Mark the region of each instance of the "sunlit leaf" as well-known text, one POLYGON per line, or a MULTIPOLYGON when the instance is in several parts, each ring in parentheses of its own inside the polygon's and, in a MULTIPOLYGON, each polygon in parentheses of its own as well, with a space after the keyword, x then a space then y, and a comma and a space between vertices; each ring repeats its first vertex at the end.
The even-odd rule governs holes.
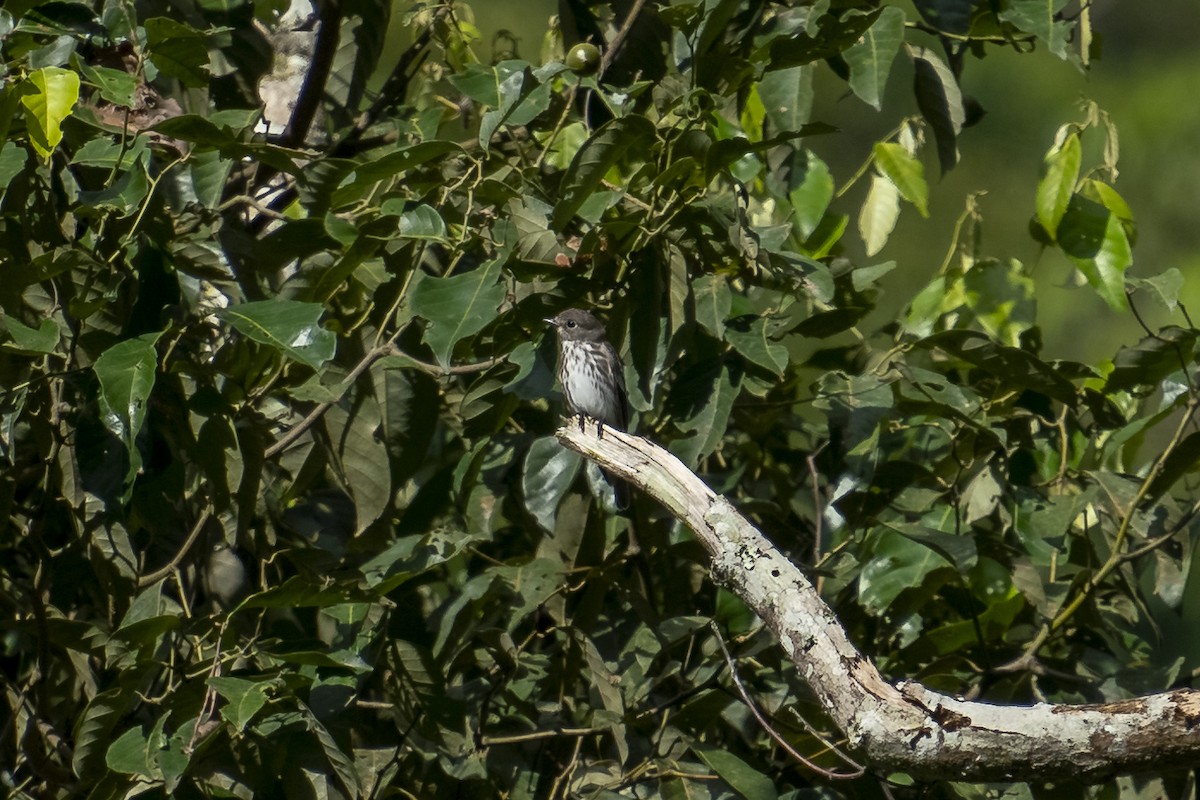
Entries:
POLYGON ((797 231, 802 238, 807 238, 817 229, 834 196, 834 183, 833 178, 826 164, 810 150, 805 149, 797 152, 793 158, 792 169, 789 179, 791 187, 788 195, 797 231))
POLYGON ((1132 251, 1125 228, 1118 217, 1102 205, 1075 193, 1071 199, 1057 231, 1059 245, 1113 310, 1122 310, 1127 306, 1124 275, 1133 262, 1132 251))
POLYGON ((333 357, 336 347, 336 335, 321 326, 319 321, 324 309, 320 304, 276 299, 241 304, 217 311, 217 315, 252 340, 272 347, 287 357, 315 368, 319 367, 333 357))
POLYGON ((428 205, 422 204, 410 210, 402 212, 400 215, 397 235, 403 238, 426 239, 438 241, 444 241, 446 237, 446 226, 438 212, 428 205))
POLYGON ((1044 159, 1042 176, 1038 184, 1036 206, 1038 220, 1051 238, 1056 237, 1060 223, 1066 213, 1076 188, 1082 157, 1081 143, 1077 134, 1072 131, 1066 133, 1062 141, 1049 152, 1044 159))
POLYGON ((25 117, 31 143, 38 154, 44 159, 48 159, 62 139, 62 124, 70 114, 79 98, 80 81, 77 73, 57 67, 45 67, 31 73, 26 79, 25 85, 31 89, 20 95, 20 101, 25 109, 25 117))
POLYGON ((876 255, 886 243, 898 219, 900 194, 898 189, 892 181, 880 175, 872 175, 867 196, 860 210, 858 221, 859 231, 865 245, 867 256, 876 255))
POLYGON ((923 217, 928 217, 928 185, 924 177, 924 169, 920 161, 911 155, 899 144, 892 142, 880 142, 875 145, 873 150, 876 165, 886 177, 893 182, 903 198, 914 205, 923 217))

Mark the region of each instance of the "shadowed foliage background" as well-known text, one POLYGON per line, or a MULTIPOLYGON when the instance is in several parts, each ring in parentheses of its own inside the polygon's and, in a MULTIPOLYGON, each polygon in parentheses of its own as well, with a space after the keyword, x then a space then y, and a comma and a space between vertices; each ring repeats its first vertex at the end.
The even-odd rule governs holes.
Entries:
MULTIPOLYGON (((793 761, 766 735, 736 692, 712 622, 770 723, 802 753, 835 770, 838 733, 754 615, 708 578, 700 547, 645 497, 617 517, 594 469, 558 445, 553 339, 542 320, 571 305, 597 310, 624 356, 635 430, 672 449, 810 572, 854 640, 889 675, 1000 703, 1106 701, 1194 683, 1200 672, 1200 580, 1196 558, 1194 329, 1178 196, 1191 163, 1118 144, 1118 128, 1183 141, 1195 103, 1148 103, 1123 83, 1146 62, 1135 20, 1063 0, 597 3, 321 2, 312 13, 269 2, 26 2, 0 8, 0 271, 0 601, 4 602, 0 779, 14 797, 461 797, 1147 797, 1195 795, 1194 775, 1176 770, 1102 785, 919 785, 903 773, 834 781, 793 761), (575 74, 563 61, 571 44, 608 46, 600 74, 575 74)), ((1157 52, 1161 92, 1183 84, 1184 68, 1157 52)))

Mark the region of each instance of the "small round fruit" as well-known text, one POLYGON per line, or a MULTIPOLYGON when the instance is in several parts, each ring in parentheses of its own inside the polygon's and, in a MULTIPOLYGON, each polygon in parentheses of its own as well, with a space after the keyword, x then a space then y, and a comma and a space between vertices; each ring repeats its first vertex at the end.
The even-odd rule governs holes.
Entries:
POLYGON ((583 77, 590 76, 596 73, 600 67, 601 57, 599 49, 593 44, 584 42, 572 46, 566 57, 566 65, 577 75, 583 77))

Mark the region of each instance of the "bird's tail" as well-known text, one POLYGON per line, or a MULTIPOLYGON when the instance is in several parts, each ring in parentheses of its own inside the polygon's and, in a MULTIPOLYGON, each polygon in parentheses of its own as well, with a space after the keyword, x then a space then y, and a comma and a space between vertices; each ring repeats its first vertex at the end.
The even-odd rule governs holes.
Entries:
POLYGON ((612 487, 614 491, 614 503, 616 510, 621 511, 628 510, 630 504, 631 494, 630 486, 625 480, 618 478, 607 472, 604 472, 604 477, 612 487))

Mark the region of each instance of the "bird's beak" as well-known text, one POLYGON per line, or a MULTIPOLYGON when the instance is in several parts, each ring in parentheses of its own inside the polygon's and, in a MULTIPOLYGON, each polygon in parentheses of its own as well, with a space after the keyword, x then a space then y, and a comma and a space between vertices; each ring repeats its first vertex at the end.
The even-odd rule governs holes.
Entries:
POLYGON ((555 326, 556 324, 555 320, 552 318, 544 318, 544 322, 550 325, 555 326))

